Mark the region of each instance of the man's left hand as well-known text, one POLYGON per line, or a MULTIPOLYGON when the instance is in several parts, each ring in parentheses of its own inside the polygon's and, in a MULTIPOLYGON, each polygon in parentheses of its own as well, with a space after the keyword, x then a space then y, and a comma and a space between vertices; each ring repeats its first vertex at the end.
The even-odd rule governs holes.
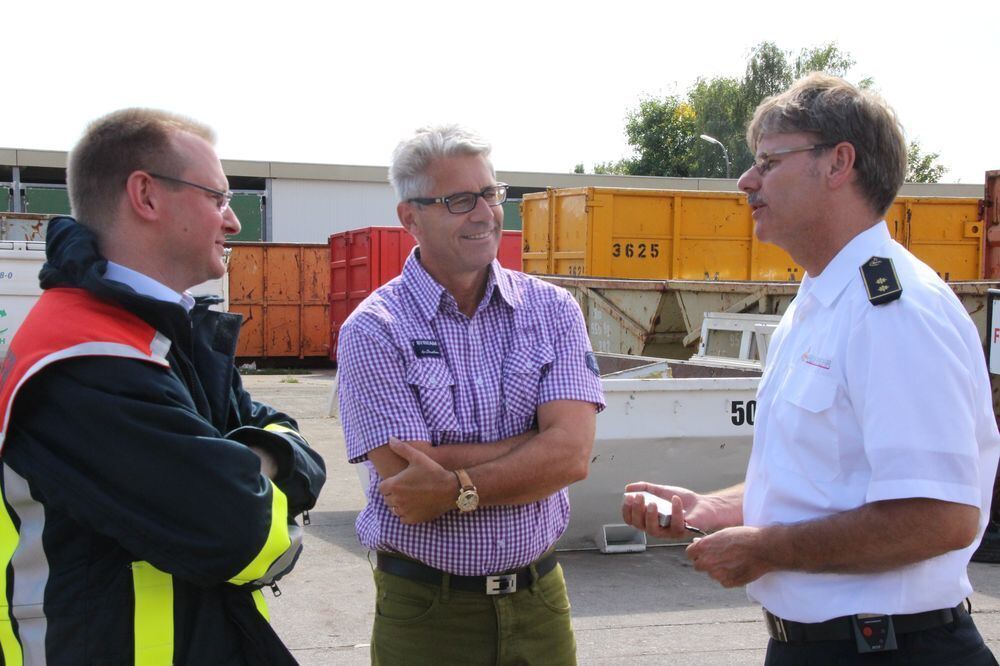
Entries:
POLYGON ((766 547, 763 532, 760 528, 741 526, 725 529, 694 541, 686 550, 687 557, 692 560, 696 570, 705 572, 726 588, 741 586, 753 581, 774 569, 765 557, 766 547))
POLYGON ((251 445, 247 447, 260 458, 261 474, 272 480, 276 478, 279 470, 278 463, 272 454, 260 447, 251 445))
POLYGON ((406 461, 407 467, 396 474, 383 480, 379 485, 379 490, 390 509, 405 524, 416 524, 433 520, 450 510, 456 508, 455 503, 458 493, 458 483, 454 473, 447 470, 415 447, 395 439, 390 439, 389 446, 392 451, 406 461))

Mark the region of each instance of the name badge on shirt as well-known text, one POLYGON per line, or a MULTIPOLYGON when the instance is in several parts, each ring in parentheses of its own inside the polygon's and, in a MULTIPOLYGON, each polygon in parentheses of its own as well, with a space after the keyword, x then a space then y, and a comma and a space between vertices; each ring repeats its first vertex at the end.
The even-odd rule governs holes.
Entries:
POLYGON ((586 364, 587 366, 595 376, 600 376, 600 371, 596 355, 594 352, 586 352, 586 364))
POLYGON ((829 370, 832 364, 832 360, 814 355, 807 352, 803 354, 802 358, 805 363, 825 370, 829 370))
POLYGON ((417 358, 441 358, 442 355, 438 341, 429 339, 415 339, 411 341, 413 350, 417 358))

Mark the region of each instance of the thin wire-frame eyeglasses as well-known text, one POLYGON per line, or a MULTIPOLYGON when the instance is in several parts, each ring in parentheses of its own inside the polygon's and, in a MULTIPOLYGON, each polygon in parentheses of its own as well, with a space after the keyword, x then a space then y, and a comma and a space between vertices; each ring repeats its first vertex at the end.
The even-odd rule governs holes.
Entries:
POLYGON ((771 162, 772 158, 781 155, 791 154, 792 153, 831 148, 838 144, 828 142, 794 147, 775 150, 775 151, 761 153, 756 156, 753 165, 758 171, 762 175, 766 174, 773 166, 771 162))
POLYGON ((231 201, 234 195, 233 191, 223 191, 201 185, 181 179, 151 172, 147 172, 151 177, 184 185, 204 191, 214 196, 220 213, 224 213, 229 207, 231 201))
POLYGON ((445 205, 448 211, 453 214, 462 214, 470 212, 475 208, 478 198, 482 198, 491 207, 498 206, 506 201, 508 189, 508 185, 504 183, 499 183, 495 185, 486 187, 479 192, 460 192, 448 196, 435 198, 427 197, 416 197, 407 199, 406 202, 428 205, 440 203, 445 205))

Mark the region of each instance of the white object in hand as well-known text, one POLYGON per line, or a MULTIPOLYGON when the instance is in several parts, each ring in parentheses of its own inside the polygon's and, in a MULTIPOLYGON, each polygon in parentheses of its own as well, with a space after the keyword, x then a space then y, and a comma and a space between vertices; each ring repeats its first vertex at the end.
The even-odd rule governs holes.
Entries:
POLYGON ((658 511, 659 523, 660 527, 667 527, 671 524, 672 506, 671 501, 646 491, 641 491, 637 492, 627 492, 623 494, 626 496, 642 496, 646 505, 652 504, 656 506, 658 511))

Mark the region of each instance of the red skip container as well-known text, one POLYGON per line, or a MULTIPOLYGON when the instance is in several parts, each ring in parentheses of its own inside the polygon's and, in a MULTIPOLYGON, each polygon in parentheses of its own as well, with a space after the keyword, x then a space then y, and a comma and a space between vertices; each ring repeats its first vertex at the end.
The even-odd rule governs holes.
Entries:
MULTIPOLYGON (((330 336, 329 358, 336 361, 337 340, 340 327, 355 308, 373 291, 401 273, 405 261, 415 244, 414 238, 401 227, 369 227, 335 234, 329 236, 330 260, 330 336)), ((503 231, 498 257, 502 267, 521 271, 522 231, 503 231)))

